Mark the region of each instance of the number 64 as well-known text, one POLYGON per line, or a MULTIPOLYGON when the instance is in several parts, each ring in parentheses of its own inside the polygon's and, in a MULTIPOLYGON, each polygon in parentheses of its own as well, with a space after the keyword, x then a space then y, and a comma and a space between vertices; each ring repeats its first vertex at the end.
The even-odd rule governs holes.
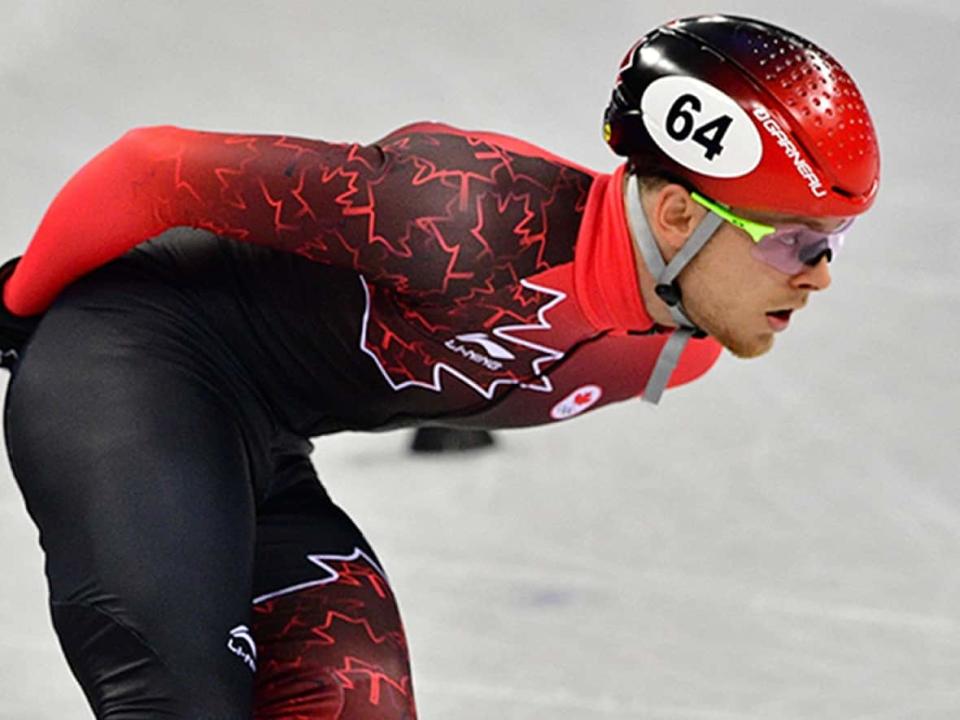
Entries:
POLYGON ((722 115, 697 127, 696 122, 696 116, 702 111, 702 102, 697 96, 688 93, 679 96, 670 109, 667 116, 667 131, 671 138, 679 142, 685 141, 689 138, 701 145, 705 150, 705 158, 710 162, 724 151, 722 141, 734 119, 728 115, 722 115))

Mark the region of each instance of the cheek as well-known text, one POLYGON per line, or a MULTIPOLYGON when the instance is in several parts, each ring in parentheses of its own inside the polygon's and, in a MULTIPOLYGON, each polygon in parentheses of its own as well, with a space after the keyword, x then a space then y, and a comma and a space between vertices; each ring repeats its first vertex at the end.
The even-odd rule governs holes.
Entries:
POLYGON ((733 227, 724 226, 704 249, 702 260, 703 269, 713 280, 714 286, 722 291, 724 295, 732 300, 763 303, 784 284, 788 277, 755 257, 752 252, 754 245, 747 237, 733 227))
POLYGON ((692 264, 700 266, 703 270, 719 276, 725 275, 733 279, 757 263, 751 252, 751 241, 730 225, 724 224, 714 235, 694 259, 692 264))
POLYGON ((737 237, 732 227, 724 227, 715 235, 690 263, 689 268, 691 291, 710 300, 711 302, 726 305, 737 298, 749 293, 756 285, 753 279, 755 272, 755 260, 749 252, 749 242, 737 237))
POLYGON ((750 252, 749 240, 725 237, 715 245, 711 242, 690 264, 685 272, 688 277, 681 280, 688 309, 703 321, 745 331, 755 331, 760 316, 776 297, 782 296, 783 276, 772 268, 755 259, 750 252))

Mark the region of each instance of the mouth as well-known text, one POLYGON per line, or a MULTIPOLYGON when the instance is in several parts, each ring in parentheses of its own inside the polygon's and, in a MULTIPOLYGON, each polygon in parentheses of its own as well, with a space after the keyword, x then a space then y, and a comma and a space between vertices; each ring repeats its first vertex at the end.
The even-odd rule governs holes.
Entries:
POLYGON ((788 328, 793 309, 784 309, 767 312, 766 315, 768 323, 774 332, 782 332, 788 328))

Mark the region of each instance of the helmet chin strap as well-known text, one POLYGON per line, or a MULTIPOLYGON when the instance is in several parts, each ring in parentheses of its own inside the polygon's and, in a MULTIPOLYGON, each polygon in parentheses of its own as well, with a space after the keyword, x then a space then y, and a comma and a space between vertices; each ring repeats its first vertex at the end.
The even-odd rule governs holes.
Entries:
POLYGON ((639 184, 635 175, 629 172, 625 188, 625 204, 627 220, 631 231, 638 244, 646 265, 656 282, 655 292, 666 304, 673 319, 679 327, 670 337, 659 355, 642 397, 646 401, 657 405, 687 342, 692 337, 703 337, 707 334, 694 324, 688 317, 682 306, 682 296, 677 277, 683 269, 703 247, 723 222, 722 218, 712 213, 707 213, 681 248, 669 263, 665 263, 661 251, 656 242, 640 200, 639 184))

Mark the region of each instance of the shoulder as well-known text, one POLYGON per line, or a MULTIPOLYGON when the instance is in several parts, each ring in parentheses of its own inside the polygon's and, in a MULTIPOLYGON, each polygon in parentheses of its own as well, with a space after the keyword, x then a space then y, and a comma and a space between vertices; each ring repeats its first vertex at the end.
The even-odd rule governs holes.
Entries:
POLYGON ((393 131, 377 143, 387 151, 429 155, 444 154, 455 155, 463 153, 464 159, 485 160, 510 157, 539 161, 544 165, 567 170, 593 178, 597 176, 598 172, 555 154, 537 145, 509 135, 485 130, 466 130, 443 123, 431 121, 421 121, 406 125, 393 131))

